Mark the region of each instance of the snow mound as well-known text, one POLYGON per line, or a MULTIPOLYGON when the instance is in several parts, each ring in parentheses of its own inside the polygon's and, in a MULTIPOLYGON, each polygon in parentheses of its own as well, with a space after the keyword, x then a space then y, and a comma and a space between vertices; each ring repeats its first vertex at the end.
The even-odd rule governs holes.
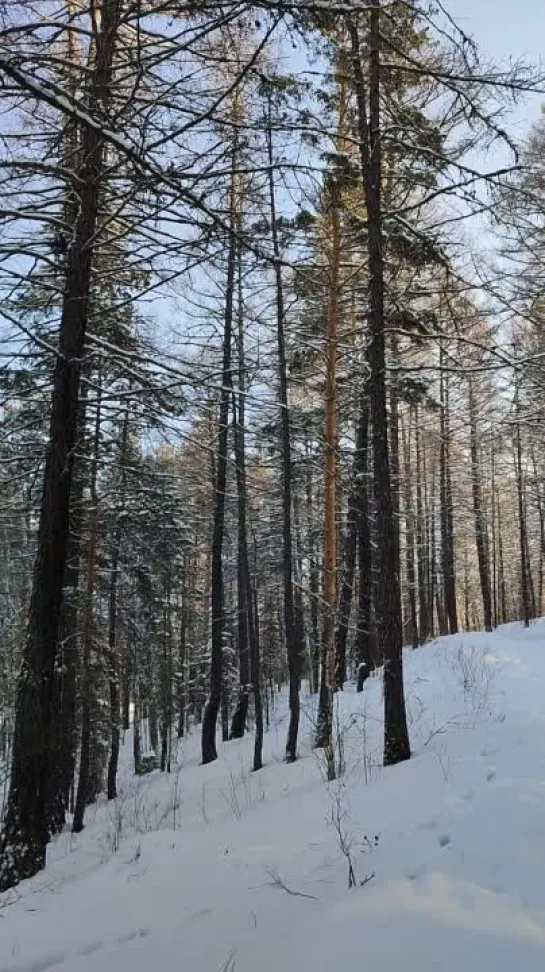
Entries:
POLYGON ((320 758, 311 748, 315 702, 305 696, 300 761, 287 767, 282 761, 286 713, 286 695, 278 695, 265 742, 265 769, 251 774, 251 737, 222 745, 217 763, 200 767, 198 736, 183 740, 174 773, 134 779, 130 774, 131 739, 126 739, 119 798, 110 804, 100 800, 89 812, 86 830, 80 835, 63 834, 52 844, 46 871, 0 899, 0 972, 150 972, 272 972, 364 968, 379 972, 459 972, 463 968, 485 972, 541 972, 545 966, 545 882, 542 877, 545 835, 545 624, 541 620, 527 631, 510 624, 494 633, 447 637, 406 655, 407 702, 414 759, 385 771, 380 765, 382 727, 380 679, 369 679, 361 696, 349 689, 337 697, 335 723, 345 770, 342 779, 326 785, 320 758))

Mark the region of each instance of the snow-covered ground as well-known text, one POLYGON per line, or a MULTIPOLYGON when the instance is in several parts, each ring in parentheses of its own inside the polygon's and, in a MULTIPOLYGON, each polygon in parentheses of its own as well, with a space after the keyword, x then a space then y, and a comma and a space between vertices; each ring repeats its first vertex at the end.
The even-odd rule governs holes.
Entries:
POLYGON ((474 972, 544 972, 545 956, 545 622, 535 623, 528 632, 513 624, 494 633, 442 639, 406 656, 407 698, 414 757, 408 764, 381 770, 381 683, 372 679, 361 696, 349 690, 339 699, 336 720, 347 769, 341 782, 325 785, 319 758, 311 751, 312 701, 306 700, 300 761, 288 767, 281 760, 285 734, 285 697, 279 697, 265 748, 266 766, 259 774, 250 774, 252 738, 223 745, 215 765, 198 766, 198 737, 186 739, 179 752, 179 769, 167 777, 158 773, 136 780, 128 774, 130 739, 125 748, 126 767, 116 804, 91 807, 85 832, 76 838, 64 833, 51 848, 46 872, 0 899, 0 972, 221 972, 299 972, 364 968, 377 972, 474 972), (357 885, 348 888, 348 861, 342 847, 351 856, 357 885))

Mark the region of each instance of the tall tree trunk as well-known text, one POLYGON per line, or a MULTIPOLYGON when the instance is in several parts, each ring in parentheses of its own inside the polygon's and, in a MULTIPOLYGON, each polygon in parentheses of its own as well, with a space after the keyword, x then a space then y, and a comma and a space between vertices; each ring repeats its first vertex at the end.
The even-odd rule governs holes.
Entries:
MULTIPOLYGON (((231 738, 241 738, 245 733, 249 702, 250 659, 249 633, 252 610, 248 558, 246 461, 245 428, 245 395, 246 391, 244 341, 244 320, 242 286, 242 265, 240 241, 237 247, 238 302, 237 317, 238 383, 238 404, 233 394, 233 411, 235 435, 235 455, 237 486, 238 524, 237 559, 237 640, 239 667, 239 693, 231 724, 231 738)), ((240 215, 238 221, 238 232, 242 229, 240 215)))
POLYGON ((341 251, 340 192, 337 180, 334 176, 330 177, 328 207, 330 220, 329 291, 327 316, 326 355, 325 421, 324 438, 325 462, 324 509, 323 599, 324 605, 322 643, 322 656, 316 745, 324 749, 326 755, 328 779, 334 779, 335 772, 332 731, 335 646, 335 617, 337 597, 337 373, 341 251))
POLYGON ((494 443, 491 449, 491 541, 492 549, 491 553, 492 583, 492 594, 493 624, 495 628, 499 623, 498 586, 497 527, 497 511, 496 496, 497 492, 496 481, 496 457, 494 443))
MULTIPOLYGON (((44 866, 48 833, 46 810, 51 770, 50 758, 53 717, 54 678, 69 533, 69 520, 74 452, 77 436, 81 369, 87 328, 92 258, 95 247, 99 195, 103 156, 103 138, 101 132, 92 126, 83 126, 80 161, 74 187, 80 201, 67 258, 58 350, 55 364, 49 435, 38 528, 38 541, 24 653, 18 685, 15 729, 9 791, 0 844, 0 892, 35 874, 44 866)), ((94 64, 88 92, 89 111, 106 110, 120 10, 117 0, 103 0, 100 15, 96 14, 94 64)))
POLYGON ((534 473, 536 496, 536 503, 539 520, 540 538, 539 578, 538 579, 539 585, 538 590, 537 613, 540 617, 543 609, 543 597, 544 577, 543 577, 545 561, 545 516, 540 489, 540 480, 538 477, 538 473, 535 453, 533 453, 532 458, 534 473))
POLYGON ((471 469, 476 544, 484 615, 484 626, 487 631, 492 631, 492 606, 487 534, 485 512, 484 512, 479 461, 476 406, 473 379, 469 378, 469 400, 471 469))
MULTIPOLYGON (((81 543, 83 516, 82 505, 85 480, 85 469, 80 457, 75 456, 69 510, 69 533, 66 558, 63 599, 61 606, 58 658, 55 674, 52 735, 50 757, 51 765, 46 816, 50 835, 60 832, 65 824, 74 777, 77 745, 76 706, 79 636, 79 590, 81 543)), ((70 96, 74 98, 77 92, 78 63, 82 60, 76 32, 70 25, 67 32, 66 82, 70 96)), ((73 166, 78 156, 78 124, 72 120, 66 122, 61 142, 61 161, 66 167, 73 166)), ((87 385, 83 384, 80 393, 76 447, 82 447, 85 439, 85 404, 87 385)), ((64 203, 65 224, 71 229, 78 219, 78 200, 75 193, 68 193, 64 203)), ((76 10, 72 0, 67 0, 67 12, 70 24, 75 23, 76 10)))
POLYGON ((123 528, 123 515, 125 511, 126 489, 126 469, 129 423, 129 414, 126 410, 123 422, 119 452, 120 472, 119 492, 111 556, 108 605, 108 661, 110 720, 110 750, 107 777, 107 796, 109 800, 116 798, 117 792, 116 782, 120 743, 119 665, 117 639, 117 608, 119 565, 123 528))
POLYGON ((522 616, 525 627, 528 627, 531 615, 531 606, 529 572, 526 520, 524 501, 524 491, 522 461, 522 449, 519 414, 519 394, 517 385, 515 391, 515 413, 516 417, 515 432, 515 461, 517 492, 519 527, 520 569, 520 581, 522 616))
POLYGON ((316 695, 319 690, 320 668, 320 647, 319 624, 319 575, 314 534, 314 520, 313 481, 310 448, 307 441, 306 472, 305 476, 308 543, 309 575, 310 603, 309 607, 310 623, 310 652, 311 692, 316 695))
POLYGON ((283 549, 282 560, 285 639, 289 673, 289 704, 290 714, 286 745, 286 760, 291 763, 296 759, 300 714, 300 682, 301 664, 304 646, 296 622, 293 574, 292 491, 291 425, 288 397, 287 370, 285 335, 285 310, 281 255, 276 212, 276 201, 274 179, 274 161, 271 104, 269 99, 269 119, 267 134, 270 219, 275 271, 279 394, 282 460, 282 527, 283 549))
POLYGON ((357 690, 362 691, 364 682, 368 676, 380 663, 377 652, 373 613, 374 595, 373 563, 369 493, 370 470, 369 465, 369 407, 368 402, 362 407, 361 422, 361 467, 358 486, 357 500, 358 556, 358 602, 356 644, 356 656, 358 664, 357 690))
POLYGON ((440 520, 441 542, 441 560, 445 611, 448 622, 448 629, 450 634, 457 634, 458 628, 455 577, 453 519, 452 487, 450 465, 450 424, 448 379, 443 369, 444 361, 444 350, 441 342, 440 347, 440 520))
MULTIPOLYGON (((203 717, 201 740, 203 765, 217 759, 216 728, 224 686, 223 669, 224 599, 223 566, 222 562, 225 526, 225 498, 227 478, 227 460, 229 413, 232 391, 232 351, 235 279, 236 275, 237 247, 236 169, 238 153, 236 145, 233 150, 230 195, 230 230, 228 246, 223 345, 222 382, 219 411, 219 431, 217 448, 211 571, 211 605, 212 625, 209 694, 203 717)), ((222 728, 225 737, 225 711, 222 711, 222 728)))
POLYGON ((101 403, 102 393, 99 385, 96 407, 95 427, 93 440, 90 487, 90 509, 89 518, 85 589, 83 609, 82 652, 81 706, 81 731, 78 781, 72 829, 75 834, 83 831, 85 809, 89 800, 90 792, 92 727, 91 720, 92 671, 91 664, 95 632, 94 617, 94 599, 97 562, 98 530, 98 500, 97 485, 101 424, 101 403))
POLYGON ((182 597, 179 639, 178 676, 178 740, 185 735, 186 719, 188 679, 187 675, 189 667, 188 650, 189 617, 190 613, 189 598, 189 557, 188 552, 184 551, 182 570, 182 597))
POLYGON ((407 590, 409 609, 409 630, 411 646, 415 650, 419 645, 418 635, 418 624, 416 592, 415 545, 415 517, 413 501, 411 454, 411 426, 407 432, 403 424, 402 429, 403 455, 404 459, 404 490, 406 530, 405 541, 407 590))
POLYGON ((432 468, 431 475, 430 490, 427 505, 427 513, 429 548, 428 563, 429 561, 429 581, 428 585, 429 599, 428 615, 430 620, 430 634, 433 639, 435 630, 434 625, 435 608, 437 603, 438 622, 441 626, 441 630, 445 632, 445 622, 440 619, 441 607, 438 600, 436 600, 436 595, 438 590, 436 540, 436 481, 435 468, 432 468))
POLYGON ((430 629, 428 614, 428 592, 427 577, 428 573, 427 566, 428 561, 427 552, 427 533, 425 519, 423 496, 423 490, 424 466, 422 457, 421 434, 419 423, 419 412, 415 405, 414 412, 414 419, 416 454, 416 540, 419 614, 419 631, 420 643, 424 644, 429 637, 430 629))
MULTIPOLYGON (((58 658, 55 682, 55 703, 51 750, 51 765, 47 817, 50 835, 60 832, 65 824, 75 772, 78 735, 76 720, 76 697, 79 660, 80 624, 80 568, 83 526, 84 522, 83 507, 85 468, 83 456, 75 459, 73 482, 70 501, 70 532, 68 540, 64 590, 60 621, 58 658)), ((78 426, 78 446, 83 453, 85 436, 86 394, 88 386, 84 384, 81 391, 78 426)))
POLYGON ((369 318, 370 340, 368 354, 370 369, 369 389, 373 440, 373 464, 377 525, 377 536, 379 576, 377 610, 377 625, 380 654, 384 657, 384 709, 385 717, 384 762, 387 766, 410 758, 410 747, 407 727, 403 681, 401 604, 398 573, 396 569, 396 525, 394 519, 388 429, 386 383, 383 244, 381 198, 381 147, 380 102, 381 69, 380 56, 380 0, 371 0, 369 18, 369 124, 367 120, 366 96, 357 26, 349 21, 362 172, 366 200, 369 285, 369 318))
MULTIPOLYGON (((239 641, 242 634, 246 648, 248 667, 246 673, 246 694, 248 691, 252 667, 258 680, 260 676, 258 650, 256 643, 255 617, 249 564, 247 510, 247 489, 244 426, 244 409, 241 413, 239 400, 238 415, 235 419, 235 448, 238 512, 238 607, 239 615, 238 619, 239 641), (245 631, 240 631, 243 625, 245 631)), ((255 682, 252 687, 255 701, 256 697, 256 687, 255 682)), ((257 698, 260 703, 259 685, 257 698)), ((248 696, 246 702, 246 713, 248 705, 248 696)), ((254 769, 260 768, 254 765, 254 769)))
POLYGON ((253 689, 255 722, 255 732, 253 762, 253 770, 257 771, 262 768, 263 732, 263 708, 261 686, 261 658, 259 612, 258 588, 257 583, 257 544, 254 536, 254 584, 249 586, 252 617, 249 622, 254 625, 250 635, 250 672, 253 689))
MULTIPOLYGON (((395 569, 397 577, 398 612, 402 624, 402 605, 400 580, 401 576, 400 543, 400 492, 401 488, 400 469, 399 424, 399 397, 396 374, 391 374, 389 391, 390 413, 389 440, 390 452, 393 519, 394 550, 395 560, 395 569)), ((399 365, 399 344, 397 335, 392 332, 390 340, 392 363, 399 365)))
MULTIPOLYGON (((356 442, 352 473, 352 480, 347 503, 346 531, 344 541, 344 551, 339 599, 338 620, 335 638, 335 688, 342 689, 346 676, 346 652, 348 632, 353 598, 359 522, 360 496, 362 488, 366 488, 366 482, 361 483, 366 477, 367 458, 364 454, 367 450, 367 432, 369 417, 366 393, 362 398, 356 434, 356 442)), ((370 582, 368 577, 366 583, 370 582)))
POLYGON ((498 541, 498 576, 499 598, 499 606, 501 623, 505 624, 508 620, 507 595, 504 564, 504 555, 502 533, 502 522, 500 501, 497 495, 497 519, 498 541))

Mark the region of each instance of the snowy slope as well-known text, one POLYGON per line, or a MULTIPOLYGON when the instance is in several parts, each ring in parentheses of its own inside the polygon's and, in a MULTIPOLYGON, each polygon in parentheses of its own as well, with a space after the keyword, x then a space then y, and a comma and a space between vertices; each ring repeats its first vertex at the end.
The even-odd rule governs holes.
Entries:
POLYGON ((206 767, 198 766, 198 738, 186 740, 179 754, 179 772, 135 780, 126 772, 117 804, 92 807, 82 836, 61 835, 52 847, 46 872, 0 900, 0 972, 150 972, 268 972, 363 968, 378 972, 459 972, 463 968, 485 972, 541 972, 545 967, 545 623, 537 622, 528 632, 512 624, 493 634, 446 638, 406 656, 407 694, 414 758, 403 766, 380 770, 381 681, 371 680, 362 696, 347 690, 340 699, 337 720, 347 766, 343 781, 326 786, 318 757, 311 751, 312 701, 306 700, 301 761, 290 767, 281 762, 285 730, 285 698, 279 698, 265 748, 266 766, 260 774, 249 774, 252 739, 222 745, 218 762, 206 767), (352 857, 358 886, 348 889, 348 863, 340 847, 339 832, 352 857))

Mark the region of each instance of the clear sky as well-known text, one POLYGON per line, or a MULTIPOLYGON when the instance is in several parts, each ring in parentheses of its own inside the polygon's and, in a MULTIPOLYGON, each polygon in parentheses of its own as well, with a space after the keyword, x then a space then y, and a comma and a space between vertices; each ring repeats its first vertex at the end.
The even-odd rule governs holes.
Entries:
MULTIPOLYGON (((445 0, 445 7, 466 32, 473 35, 483 54, 505 65, 511 59, 517 60, 522 58, 541 66, 545 73, 545 0, 445 0)), ((541 104, 545 102, 545 96, 529 96, 516 112, 517 131, 520 135, 538 117, 541 104)))

